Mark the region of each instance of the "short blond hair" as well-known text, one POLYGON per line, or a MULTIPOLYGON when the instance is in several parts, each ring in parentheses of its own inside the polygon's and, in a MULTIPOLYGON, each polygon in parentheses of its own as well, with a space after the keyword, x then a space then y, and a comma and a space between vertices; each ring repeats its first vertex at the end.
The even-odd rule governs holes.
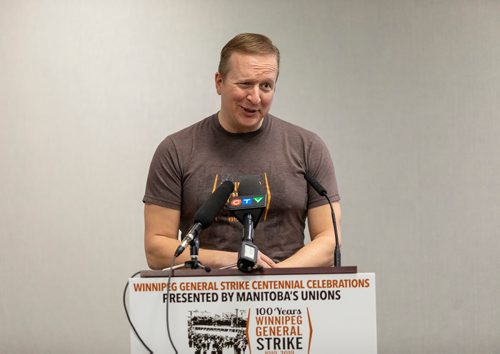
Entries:
POLYGON ((229 70, 229 61, 231 54, 236 53, 262 55, 271 54, 276 56, 278 68, 278 72, 279 74, 280 53, 278 48, 272 43, 271 39, 264 35, 253 33, 242 33, 237 35, 233 38, 222 48, 218 70, 222 78, 225 78, 229 70))

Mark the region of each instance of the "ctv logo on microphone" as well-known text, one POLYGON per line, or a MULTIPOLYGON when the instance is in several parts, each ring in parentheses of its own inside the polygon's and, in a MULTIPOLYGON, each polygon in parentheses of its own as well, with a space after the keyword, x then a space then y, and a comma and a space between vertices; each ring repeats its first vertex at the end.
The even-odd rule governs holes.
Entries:
POLYGON ((229 210, 248 209, 266 207, 267 201, 266 195, 252 195, 250 196, 242 196, 234 197, 230 198, 229 203, 229 210))

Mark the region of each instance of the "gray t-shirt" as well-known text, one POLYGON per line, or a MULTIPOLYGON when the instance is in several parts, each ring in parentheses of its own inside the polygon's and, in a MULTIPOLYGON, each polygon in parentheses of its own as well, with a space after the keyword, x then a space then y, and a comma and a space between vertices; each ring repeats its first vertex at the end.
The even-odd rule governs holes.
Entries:
MULTIPOLYGON (((263 192, 267 193, 268 206, 255 230, 255 243, 263 253, 277 260, 284 260, 303 247, 305 222, 308 208, 313 208, 327 203, 326 199, 318 195, 306 182, 304 175, 307 170, 326 188, 332 201, 339 201, 339 197, 333 164, 327 148, 320 138, 315 134, 271 115, 266 116, 260 129, 250 133, 230 133, 223 129, 215 114, 195 124, 169 136, 158 146, 151 164, 143 202, 149 203, 181 211, 180 230, 184 235, 192 224, 194 215, 200 206, 221 183, 227 180, 237 183, 243 178, 250 175, 259 177, 263 192)), ((241 244, 243 226, 224 209, 210 227, 201 232, 199 239, 201 248, 231 251, 238 251, 241 244)))

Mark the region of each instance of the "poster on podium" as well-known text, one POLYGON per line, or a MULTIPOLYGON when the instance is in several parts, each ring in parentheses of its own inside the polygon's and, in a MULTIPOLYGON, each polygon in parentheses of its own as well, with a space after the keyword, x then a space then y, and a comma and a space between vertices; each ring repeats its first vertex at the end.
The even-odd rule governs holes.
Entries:
MULTIPOLYGON (((184 354, 234 354, 284 354, 377 353, 375 287, 375 275, 371 273, 339 274, 261 275, 253 275, 186 277, 173 277, 167 293, 167 278, 133 278, 129 280, 129 305, 131 319, 141 337, 154 353, 175 353, 168 337, 166 322, 168 301, 169 326, 172 340, 178 352, 184 354)), ((131 353, 149 353, 131 331, 131 353)))

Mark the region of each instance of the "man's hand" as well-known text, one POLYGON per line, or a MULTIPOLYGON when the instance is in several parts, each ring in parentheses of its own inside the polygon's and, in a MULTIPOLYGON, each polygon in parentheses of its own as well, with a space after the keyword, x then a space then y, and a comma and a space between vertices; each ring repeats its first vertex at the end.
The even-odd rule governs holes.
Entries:
POLYGON ((269 257, 260 251, 258 252, 257 265, 264 267, 262 268, 274 268, 276 267, 276 263, 269 257))

